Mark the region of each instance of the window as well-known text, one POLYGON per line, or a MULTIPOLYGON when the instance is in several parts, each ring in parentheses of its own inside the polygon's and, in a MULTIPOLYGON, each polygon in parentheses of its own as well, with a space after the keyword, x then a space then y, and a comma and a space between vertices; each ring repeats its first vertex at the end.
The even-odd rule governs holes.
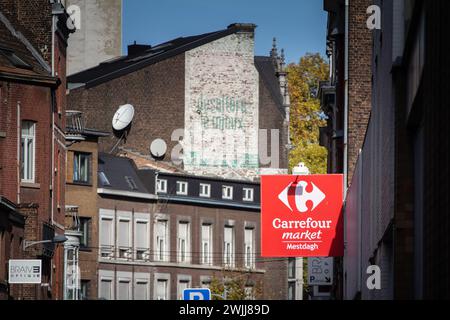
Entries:
POLYGON ((131 283, 129 279, 119 279, 117 291, 117 299, 120 300, 131 300, 131 296, 130 292, 131 287, 131 283))
POLYGON ((74 182, 83 183, 89 183, 90 181, 90 160, 91 156, 90 154, 74 152, 74 167, 73 180, 74 182))
POLYGON ((114 236, 113 223, 113 219, 108 217, 102 217, 100 223, 100 254, 102 258, 111 258, 113 257, 114 247, 114 236))
POLYGON ((90 223, 91 219, 89 218, 80 217, 80 230, 82 234, 81 236, 80 245, 82 248, 86 248, 89 247, 89 233, 90 223))
POLYGON ((168 280, 164 279, 159 279, 157 280, 156 289, 156 300, 168 300, 168 280))
POLYGON ((160 193, 167 193, 167 180, 161 179, 157 179, 157 192, 160 193))
POLYGON ((288 282, 288 300, 296 300, 296 283, 295 281, 292 281, 288 282))
POLYGON ((294 258, 289 258, 288 263, 288 278, 291 279, 295 279, 296 277, 296 259, 294 258))
POLYGON ((252 202, 254 199, 254 189, 250 188, 244 188, 243 191, 243 201, 252 202))
POLYGON ((32 67, 27 63, 20 58, 11 50, 1 47, 0 50, 0 54, 2 55, 15 67, 23 69, 32 69, 32 67))
POLYGON ((111 300, 113 299, 112 284, 112 279, 101 279, 100 284, 100 295, 99 297, 100 299, 111 300))
POLYGON ((155 254, 155 260, 158 261, 169 261, 170 253, 169 255, 168 246, 168 221, 164 220, 158 220, 155 225, 156 231, 155 230, 156 239, 155 243, 156 247, 155 254))
POLYGON ((223 186, 223 193, 222 197, 223 199, 232 200, 233 198, 233 187, 229 186, 223 186))
POLYGON ((122 259, 129 259, 130 257, 131 246, 130 235, 130 221, 127 219, 121 218, 118 222, 118 257, 122 259))
POLYGON ((209 184, 200 184, 200 191, 199 196, 201 197, 205 197, 209 198, 211 194, 211 185, 209 184))
POLYGON ((134 300, 149 300, 148 291, 149 293, 149 283, 147 279, 137 279, 135 284, 134 291, 134 300))
POLYGON ((202 239, 201 246, 201 252, 202 254, 201 259, 201 263, 204 265, 212 265, 212 225, 210 224, 204 224, 202 225, 201 234, 202 239))
POLYGON ((226 226, 224 229, 224 265, 227 267, 234 267, 234 228, 230 226, 226 226))
POLYGON ((100 183, 101 186, 111 186, 110 182, 109 181, 109 180, 104 172, 98 172, 98 176, 100 183))
POLYGON ((21 147, 21 178, 22 182, 35 183, 35 158, 36 136, 36 123, 29 121, 23 121, 22 124, 21 147))
POLYGON ((254 229, 246 228, 245 231, 244 239, 245 249, 244 264, 246 268, 251 269, 255 267, 255 263, 254 242, 254 229))
POLYGON ((184 290, 189 289, 190 287, 190 281, 188 280, 179 280, 178 283, 178 300, 183 300, 183 294, 184 290))
POLYGON ((80 285, 80 299, 83 300, 88 300, 89 296, 90 282, 89 280, 81 280, 80 285))
POLYGON ((137 185, 132 177, 126 176, 125 175, 125 179, 130 189, 134 191, 138 190, 138 189, 137 185))
POLYGON ((135 230, 135 244, 136 256, 136 260, 148 260, 149 258, 149 238, 148 225, 148 221, 141 220, 137 220, 139 221, 136 221, 135 230))
POLYGON ((187 195, 188 193, 188 184, 187 182, 177 181, 177 189, 176 194, 179 195, 187 195))
POLYGON ((178 227, 178 262, 183 263, 188 263, 189 261, 190 244, 189 237, 190 239, 189 228, 189 223, 187 222, 179 222, 178 227))

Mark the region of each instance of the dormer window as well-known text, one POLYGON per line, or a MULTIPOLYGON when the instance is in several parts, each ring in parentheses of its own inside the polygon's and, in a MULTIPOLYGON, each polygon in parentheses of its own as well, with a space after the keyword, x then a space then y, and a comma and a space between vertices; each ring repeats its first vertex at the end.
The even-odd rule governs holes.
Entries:
POLYGON ((179 195, 187 195, 188 193, 188 182, 178 181, 177 182, 177 189, 176 194, 179 195))
POLYGON ((200 189, 199 196, 202 197, 209 198, 211 195, 211 185, 209 184, 200 184, 200 189))
POLYGON ((243 201, 248 202, 253 202, 254 200, 254 189, 252 188, 243 188, 243 201))
POLYGON ((163 179, 157 179, 157 193, 167 193, 167 180, 163 179))
POLYGON ((231 186, 223 186, 223 193, 222 198, 228 200, 232 200, 233 198, 233 187, 231 186))

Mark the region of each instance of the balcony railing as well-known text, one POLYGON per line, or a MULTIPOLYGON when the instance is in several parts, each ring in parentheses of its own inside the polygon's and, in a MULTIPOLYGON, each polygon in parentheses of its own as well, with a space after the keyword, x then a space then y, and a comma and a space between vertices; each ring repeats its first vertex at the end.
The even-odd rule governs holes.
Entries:
POLYGON ((66 130, 67 134, 72 135, 78 135, 83 133, 85 128, 85 122, 83 118, 83 113, 79 111, 69 110, 70 111, 66 111, 66 130))

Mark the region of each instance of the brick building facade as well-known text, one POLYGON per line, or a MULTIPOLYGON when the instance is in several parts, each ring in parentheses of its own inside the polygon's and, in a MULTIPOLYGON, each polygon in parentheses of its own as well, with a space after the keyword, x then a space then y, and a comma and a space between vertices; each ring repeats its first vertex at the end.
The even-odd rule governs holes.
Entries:
MULTIPOLYGON (((196 36, 175 39, 155 46, 131 44, 127 55, 73 75, 69 79, 69 108, 84 112, 89 122, 95 120, 95 126, 104 131, 111 131, 111 121, 120 104, 132 104, 135 109, 135 119, 124 135, 123 131, 100 141, 100 150, 108 152, 119 142, 116 153, 121 151, 139 154, 144 158, 154 160, 149 150, 151 142, 159 138, 164 140, 168 146, 166 154, 159 161, 170 162, 173 149, 179 147, 179 135, 172 135, 176 129, 184 129, 185 136, 181 143, 183 150, 183 164, 180 168, 190 173, 234 177, 254 178, 262 167, 272 167, 286 173, 287 163, 289 105, 285 77, 283 57, 276 55, 271 58, 254 57, 254 24, 234 24, 223 30, 196 36), (259 165, 259 143, 264 142, 259 135, 259 129, 267 129, 265 137, 271 136, 271 130, 279 130, 278 135, 274 134, 274 153, 279 153, 279 159, 268 164, 259 165)), ((272 152, 269 145, 268 156, 272 152)))
MULTIPOLYGON (((8 277, 5 267, 10 258, 38 258, 43 260, 43 285, 10 285, 9 298, 20 299, 62 299, 62 250, 51 244, 34 246, 22 251, 23 241, 37 241, 53 239, 54 234, 64 234, 64 181, 65 163, 64 114, 66 105, 65 86, 65 61, 68 32, 66 25, 67 15, 60 4, 51 5, 48 1, 40 0, 25 2, 2 0, 0 4, 0 40, 0 108, 2 116, 0 123, 0 195, 13 204, 14 211, 25 218, 24 230, 12 235, 2 232, 2 244, 5 249, 11 240, 15 248, 11 250, 2 249, 3 253, 11 253, 0 256, 3 272, 0 276, 3 282, 8 277)), ((1 215, 9 213, 1 211, 1 215)), ((16 230, 10 228, 4 230, 16 230)))
MULTIPOLYGON (((448 111, 445 105, 448 82, 444 70, 448 70, 445 35, 449 22, 446 18, 449 8, 449 1, 373 1, 381 10, 381 30, 370 31, 370 41, 357 41, 358 56, 367 52, 367 59, 371 59, 370 79, 358 83, 358 87, 363 88, 355 101, 367 101, 367 86, 371 87, 370 117, 367 128, 363 130, 366 116, 355 111, 363 127, 353 128, 363 143, 353 171, 349 173, 349 184, 344 213, 346 221, 346 249, 342 267, 343 271, 337 296, 346 299, 442 299, 448 297, 450 286, 448 280, 448 216, 441 213, 448 211, 448 190, 448 111), (381 290, 369 290, 366 285, 366 270, 369 265, 378 265, 381 271, 381 290)), ((366 74, 367 68, 366 62, 352 65, 358 59, 352 58, 351 50, 348 54, 349 62, 349 101, 351 105, 351 69, 360 74, 366 74)), ((358 29, 352 28, 350 19, 349 29, 366 34, 368 30, 362 16, 368 4, 361 5, 361 16, 358 29)), ((351 136, 351 107, 349 107, 349 140, 351 136)), ((361 4, 360 1, 350 1, 349 13, 351 18, 352 4, 361 4)), ((334 16, 331 12, 328 19, 331 26, 334 16)), ((329 104, 323 99, 324 109, 329 104)), ((353 157, 349 149, 349 161, 353 157)))

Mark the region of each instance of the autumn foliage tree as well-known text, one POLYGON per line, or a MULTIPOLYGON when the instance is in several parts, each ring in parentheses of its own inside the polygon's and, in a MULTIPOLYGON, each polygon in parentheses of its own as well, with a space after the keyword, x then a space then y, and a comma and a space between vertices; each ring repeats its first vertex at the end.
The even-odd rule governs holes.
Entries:
POLYGON ((319 87, 319 82, 328 79, 328 73, 329 67, 327 63, 319 53, 308 53, 301 58, 299 64, 291 64, 287 67, 288 75, 288 82, 290 94, 291 104, 290 131, 293 148, 290 154, 289 164, 291 169, 302 161, 309 168, 312 174, 323 174, 327 172, 327 150, 319 145, 319 128, 326 125, 326 121, 323 114, 320 109, 320 101, 316 97, 319 87))

